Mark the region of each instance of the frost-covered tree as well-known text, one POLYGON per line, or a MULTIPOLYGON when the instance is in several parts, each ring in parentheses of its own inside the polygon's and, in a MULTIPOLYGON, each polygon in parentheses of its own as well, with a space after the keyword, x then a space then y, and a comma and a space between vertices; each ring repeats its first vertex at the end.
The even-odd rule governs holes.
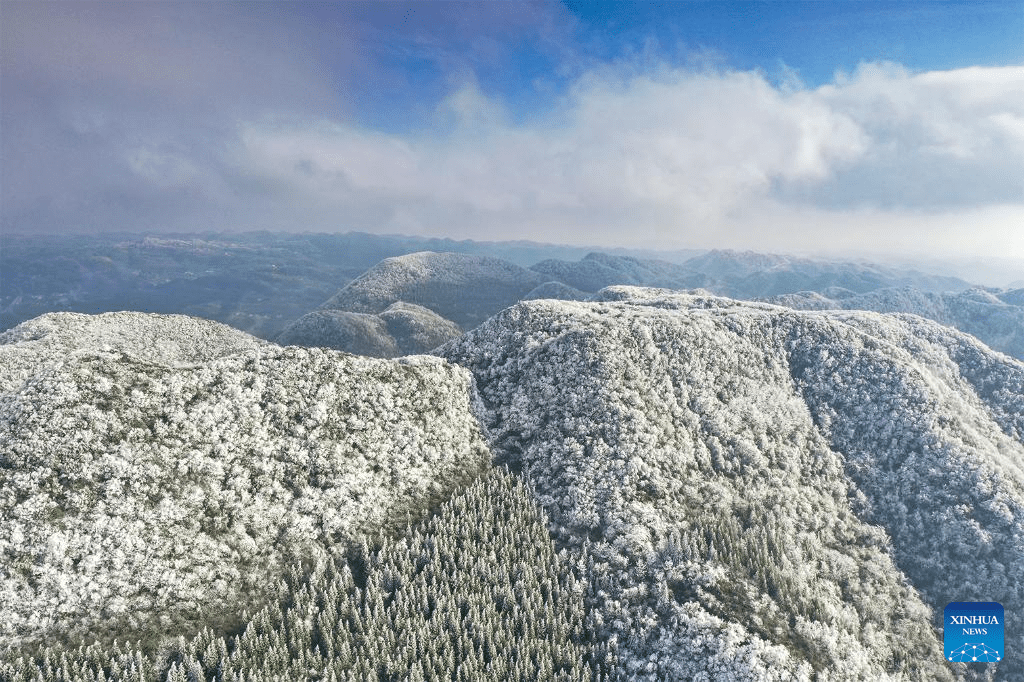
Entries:
MULTIPOLYGON (((1021 365, 954 331, 923 320, 864 313, 799 313, 772 306, 663 291, 615 287, 588 303, 541 301, 519 304, 442 349, 444 356, 471 369, 483 398, 494 455, 524 470, 549 514, 554 537, 590 564, 593 629, 619 677, 654 679, 949 679, 966 673, 941 658, 941 609, 953 599, 991 599, 1020 605, 1024 513, 1021 365)), ((1008 660, 1000 672, 1012 680, 1017 672, 1008 660)))
POLYGON ((0 644, 1 648, 64 637, 108 639, 126 630, 139 636, 189 632, 204 623, 220 628, 236 625, 243 607, 262 603, 290 563, 316 561, 362 534, 404 521, 406 514, 435 505, 489 463, 490 456, 473 414, 468 373, 436 358, 418 357, 397 362, 365 359, 324 350, 275 347, 216 324, 190 318, 118 313, 92 317, 69 314, 46 316, 0 335, 0 644))
POLYGON ((0 663, 0 678, 6 682, 63 681, 140 682, 144 680, 256 681, 317 679, 333 680, 465 680, 582 682, 602 676, 586 626, 582 573, 555 550, 546 528, 546 518, 519 478, 495 469, 440 507, 438 513, 371 552, 365 542, 347 558, 328 558, 307 570, 290 570, 279 600, 248 618, 236 634, 221 636, 206 627, 192 638, 169 638, 152 656, 134 646, 45 647, 34 656, 0 663))

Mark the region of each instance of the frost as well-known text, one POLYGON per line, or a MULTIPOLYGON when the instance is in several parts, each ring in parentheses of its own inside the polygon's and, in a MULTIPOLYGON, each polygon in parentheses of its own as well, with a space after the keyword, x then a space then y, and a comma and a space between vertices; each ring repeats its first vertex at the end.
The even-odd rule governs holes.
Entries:
POLYGON ((315 349, 279 348, 215 323, 179 316, 118 313, 95 316, 52 314, 20 325, 0 338, 0 640, 5 648, 53 637, 116 632, 180 631, 233 614, 261 597, 289 565, 341 550, 356 536, 405 519, 405 513, 433 504, 491 460, 471 407, 471 379, 467 372, 436 358, 398 363, 315 349))
POLYGON ((958 599, 993 599, 1022 606, 1024 534, 1024 407, 1021 363, 991 351, 970 337, 920 318, 857 312, 798 312, 762 303, 746 303, 705 294, 618 286, 600 291, 592 302, 537 301, 517 304, 439 351, 472 371, 485 409, 494 456, 522 468, 551 518, 552 533, 582 561, 590 562, 599 629, 625 678, 654 679, 952 679, 936 636, 944 603, 958 599))

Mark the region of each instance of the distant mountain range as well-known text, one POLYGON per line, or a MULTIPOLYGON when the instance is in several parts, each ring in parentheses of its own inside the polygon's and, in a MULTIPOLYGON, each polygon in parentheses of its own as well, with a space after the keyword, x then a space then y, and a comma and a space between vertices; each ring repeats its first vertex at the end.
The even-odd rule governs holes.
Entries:
POLYGON ((494 243, 359 233, 313 234, 255 232, 164 235, 117 234, 45 236, 0 234, 0 330, 42 314, 57 311, 92 313, 127 310, 187 314, 219 321, 269 340, 277 336, 288 324, 322 304, 346 284, 385 258, 426 250, 475 254, 501 258, 525 267, 545 258, 581 258, 588 249, 521 242, 494 243))
POLYGON ((764 299, 768 301, 793 308, 808 310, 842 309, 911 314, 930 319, 973 335, 994 349, 1004 352, 1019 359, 1024 359, 1024 289, 996 291, 974 288, 956 293, 925 292, 911 287, 895 288, 890 287, 859 294, 844 289, 826 288, 823 293, 813 292, 802 292, 764 299))
POLYGON ((607 286, 619 284, 686 289, 706 285, 711 281, 708 277, 685 266, 663 261, 610 255, 602 253, 591 253, 577 262, 549 259, 536 264, 531 269, 548 277, 587 292, 595 292, 607 286))
POLYGON ((122 235, 51 237, 0 236, 0 329, 46 312, 61 310, 91 313, 124 310, 185 314, 216 320, 280 344, 330 348, 381 358, 426 353, 518 301, 545 298, 584 300, 606 286, 629 285, 688 291, 701 290, 738 299, 764 300, 801 309, 857 309, 914 314, 969 332, 994 349, 1024 360, 1024 289, 983 289, 957 278, 880 265, 725 250, 671 253, 675 261, 653 258, 644 252, 608 253, 525 242, 479 242, 362 234, 293 234, 263 233, 158 236, 122 235))
POLYGON ((916 314, 973 334, 995 349, 1024 360, 1024 290, 987 291, 957 279, 868 265, 820 261, 761 254, 713 251, 680 264, 634 257, 592 253, 575 262, 548 259, 527 269, 493 257, 448 253, 421 252, 385 259, 351 282, 316 310, 297 320, 275 339, 279 343, 320 346, 383 357, 433 350, 425 344, 402 345, 394 341, 384 322, 367 317, 399 302, 413 303, 436 313, 439 318, 421 317, 422 328, 431 328, 426 338, 453 338, 453 324, 467 331, 519 300, 547 297, 565 300, 585 300, 604 287, 624 284, 680 290, 700 289, 746 299, 759 299, 799 309, 856 309, 916 314))
POLYGON ((703 288, 736 298, 750 298, 834 287, 841 287, 860 293, 883 287, 900 286, 913 286, 926 291, 961 291, 971 286, 959 278, 934 276, 910 270, 900 270, 869 264, 815 260, 787 256, 725 250, 713 250, 676 264, 667 261, 592 253, 579 261, 548 260, 534 265, 532 269, 585 291, 594 292, 606 286, 625 285, 679 289, 703 288))
POLYGON ((481 242, 352 233, 306 234, 254 232, 165 235, 120 234, 44 236, 0 235, 0 330, 48 312, 61 311, 93 313, 124 310, 192 315, 220 321, 266 339, 274 339, 288 325, 334 296, 341 288, 387 258, 426 251, 495 258, 541 274, 540 284, 553 280, 592 293, 607 285, 624 284, 678 288, 706 287, 721 294, 747 298, 840 286, 859 292, 883 286, 913 286, 924 291, 960 291, 970 287, 966 282, 871 265, 841 264, 788 257, 727 251, 703 252, 672 252, 657 260, 645 251, 596 253, 593 249, 521 242, 481 242))
MULTIPOLYGON (((1024 606, 1024 365, 955 330, 917 316, 841 310, 810 311, 669 290, 619 286, 602 289, 588 301, 530 300, 516 303, 436 349, 437 356, 378 361, 324 349, 282 348, 213 322, 180 316, 51 313, 0 334, 0 637, 0 678, 13 680, 495 679, 1016 680, 1024 676, 1019 655, 988 666, 946 663, 941 652, 941 612, 949 600, 996 600, 1012 615, 1024 606)), ((1007 651, 1024 650, 1021 631, 1007 626, 1007 651)))

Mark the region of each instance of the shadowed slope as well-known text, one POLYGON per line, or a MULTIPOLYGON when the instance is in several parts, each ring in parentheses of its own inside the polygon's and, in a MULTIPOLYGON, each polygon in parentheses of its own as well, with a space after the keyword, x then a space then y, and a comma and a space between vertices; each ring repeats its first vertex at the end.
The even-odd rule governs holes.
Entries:
POLYGON ((461 334, 461 330, 452 322, 423 307, 396 301, 380 314, 358 313, 335 310, 319 310, 309 313, 290 325, 276 340, 279 344, 330 348, 356 354, 384 358, 426 353, 461 334))
POLYGON ((425 307, 465 329, 471 328, 513 303, 550 278, 497 258, 453 253, 422 252, 383 260, 330 298, 321 308, 366 313, 380 313, 398 300, 425 307))

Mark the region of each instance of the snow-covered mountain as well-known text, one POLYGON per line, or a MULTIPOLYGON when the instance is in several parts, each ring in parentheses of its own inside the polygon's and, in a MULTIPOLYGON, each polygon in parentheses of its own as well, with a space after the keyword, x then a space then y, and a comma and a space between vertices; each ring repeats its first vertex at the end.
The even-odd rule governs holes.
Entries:
POLYGON ((1024 306, 1024 288, 1016 287, 1014 288, 1006 289, 996 293, 996 297, 1005 303, 1020 306, 1024 306))
POLYGON ((368 313, 380 313, 397 301, 416 304, 431 310, 465 329, 472 328, 551 279, 498 258, 454 253, 420 252, 383 260, 346 286, 322 305, 320 309, 368 313))
POLYGON ((122 670, 105 679, 137 680, 145 669, 173 679, 225 679, 226 660, 250 680, 304 670, 309 677, 421 679, 430 669, 447 678, 478 679, 491 663, 504 679, 912 680, 1021 679, 1020 656, 982 670, 942 660, 941 611, 947 601, 995 600, 1007 607, 1007 651, 1024 651, 1019 617, 1024 594, 1024 366, 970 336, 920 317, 859 311, 807 311, 698 294, 620 286, 604 289, 591 301, 532 300, 516 304, 438 349, 439 356, 376 361, 333 351, 275 346, 207 321, 133 313, 45 316, 0 334, 0 641, 17 653, 45 643, 35 663, 0 663, 24 679, 64 679, 53 663, 67 660, 72 680, 96 679, 96 670, 122 670), (526 485, 504 475, 463 488, 493 461, 506 464, 526 485), (397 538, 406 516, 430 509, 440 515, 397 538), (53 641, 100 638, 95 648, 65 651, 53 641), (126 650, 108 643, 115 635, 159 644, 126 650), (556 664, 521 657, 524 651, 545 652, 556 664))
POLYGON ((445 339, 452 337, 452 319, 466 331, 515 301, 541 299, 584 300, 606 286, 627 285, 710 292, 745 299, 760 299, 800 309, 857 309, 917 314, 973 334, 996 349, 1024 359, 1024 308, 1018 300, 1021 291, 989 292, 957 279, 868 264, 817 260, 751 252, 711 251, 679 265, 659 260, 592 252, 577 262, 548 258, 527 270, 497 258, 451 253, 426 252, 386 259, 343 288, 318 310, 297 320, 275 339, 280 343, 328 347, 382 358, 432 350, 435 346, 416 341, 402 345, 385 320, 373 317, 395 302, 416 301, 440 318, 417 314, 418 338, 445 339), (549 280, 536 286, 537 276, 549 280))
POLYGON ((384 311, 378 314, 349 312, 337 310, 317 310, 305 315, 287 327, 276 339, 278 344, 331 348, 365 356, 386 358, 425 353, 462 334, 461 329, 454 323, 423 307, 399 301, 392 304, 384 311))
POLYGON ((555 297, 578 298, 586 295, 558 282, 551 282, 541 275, 499 258, 458 253, 419 252, 383 260, 344 287, 317 309, 301 317, 286 328, 276 339, 277 343, 332 348, 375 357, 389 358, 409 354, 428 352, 522 298, 546 293, 555 297))
POLYGON ((561 300, 584 300, 590 297, 590 294, 558 281, 551 281, 543 284, 532 290, 522 297, 522 300, 550 299, 561 300))
POLYGON ((955 277, 932 275, 913 270, 901 269, 874 264, 802 258, 791 256, 727 250, 713 250, 685 261, 682 266, 709 279, 701 286, 722 295, 745 299, 780 295, 802 291, 823 291, 830 287, 839 287, 860 293, 882 288, 910 286, 926 291, 943 292, 957 292, 970 288, 970 284, 955 277))
POLYGON ((973 335, 994 349, 1024 360, 1024 298, 1022 290, 996 291, 974 288, 958 293, 942 293, 924 292, 914 287, 880 289, 861 294, 846 290, 825 289, 824 293, 806 291, 765 299, 770 302, 798 309, 811 310, 842 309, 915 314, 958 329, 973 335))
POLYGON ((531 269, 552 279, 557 280, 583 291, 594 292, 611 285, 632 285, 686 289, 703 286, 708 282, 708 278, 683 266, 662 260, 645 259, 594 252, 575 262, 556 259, 549 259, 533 265, 531 269))
MULTIPOLYGON (((996 600, 1012 615, 1024 606, 1024 367, 966 335, 917 317, 895 317, 866 312, 799 312, 769 305, 616 286, 592 302, 531 301, 518 304, 440 350, 445 357, 472 370, 485 405, 494 456, 525 472, 550 517, 555 538, 590 566, 600 634, 624 679, 892 679, 941 680, 971 673, 942 661, 941 612, 948 601, 996 600)), ((1024 649, 1017 620, 1007 627, 1007 650, 1024 649)), ((1020 679, 1020 657, 1002 663, 1000 679, 1020 679)))
POLYGON ((362 233, 306 233, 261 231, 244 233, 45 235, 0 234, 0 331, 47 312, 64 311, 95 313, 124 310, 193 315, 222 322, 266 339, 272 339, 289 324, 335 294, 338 289, 385 258, 424 251, 455 252, 502 258, 523 267, 548 258, 580 258, 593 249, 526 242, 490 242, 362 233))
POLYGON ((349 542, 436 504, 490 461, 472 410, 469 373, 434 357, 411 357, 398 362, 356 357, 332 351, 277 347, 216 323, 184 317, 120 313, 91 316, 67 313, 42 316, 0 336, 0 649, 81 636, 143 638, 234 627, 246 606, 262 605, 288 567, 342 550, 349 542))
POLYGON ((762 253, 750 251, 738 251, 727 249, 715 249, 686 260, 687 266, 718 281, 740 280, 753 274, 766 271, 784 269, 790 265, 792 258, 783 255, 762 253))
POLYGON ((792 293, 805 290, 822 291, 829 287, 842 287, 858 293, 891 286, 914 286, 925 291, 961 291, 971 286, 959 278, 930 275, 912 270, 897 269, 880 265, 804 258, 794 256, 725 250, 713 250, 678 263, 660 260, 592 253, 577 262, 551 259, 533 265, 531 269, 585 291, 595 292, 602 288, 615 285, 628 285, 677 289, 705 288, 719 294, 739 298, 751 298, 792 293))

